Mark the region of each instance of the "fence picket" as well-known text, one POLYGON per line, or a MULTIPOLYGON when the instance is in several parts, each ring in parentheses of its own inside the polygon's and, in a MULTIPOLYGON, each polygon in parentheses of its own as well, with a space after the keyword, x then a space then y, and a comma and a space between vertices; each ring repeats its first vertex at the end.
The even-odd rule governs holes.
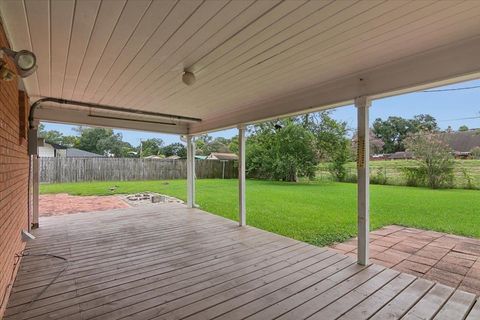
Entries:
MULTIPOLYGON (((127 158, 40 158, 39 165, 39 178, 41 183, 81 182, 86 181, 118 181, 141 180, 161 180, 182 179, 186 179, 186 159, 149 159, 127 158)), ((196 174, 197 178, 222 178, 223 164, 220 160, 196 160, 196 174)), ((237 163, 232 161, 225 162, 225 179, 237 178, 238 171, 237 163)))

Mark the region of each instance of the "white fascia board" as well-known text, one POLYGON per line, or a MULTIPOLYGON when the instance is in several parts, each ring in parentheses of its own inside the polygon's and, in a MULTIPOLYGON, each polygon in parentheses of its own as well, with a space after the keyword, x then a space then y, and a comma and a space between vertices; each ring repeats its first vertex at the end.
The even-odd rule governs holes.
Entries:
MULTIPOLYGON (((97 127, 104 127, 120 129, 136 130, 141 131, 174 134, 187 134, 188 128, 186 124, 166 125, 157 123, 136 121, 128 120, 91 117, 88 112, 78 110, 70 109, 50 108, 40 107, 35 110, 34 120, 68 124, 87 125, 97 127)), ((160 121, 162 120, 152 119, 151 121, 160 121)))

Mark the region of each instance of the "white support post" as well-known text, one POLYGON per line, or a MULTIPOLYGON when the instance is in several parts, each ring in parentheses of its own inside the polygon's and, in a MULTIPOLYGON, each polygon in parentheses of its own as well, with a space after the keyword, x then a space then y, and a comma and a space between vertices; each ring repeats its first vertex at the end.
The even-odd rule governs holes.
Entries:
POLYGON ((363 265, 367 265, 369 260, 369 176, 369 108, 371 103, 368 97, 362 97, 355 98, 355 105, 357 108, 358 133, 357 134, 357 164, 358 186, 358 197, 357 201, 358 207, 358 264, 363 265))
POLYGON ((38 146, 38 130, 39 122, 35 121, 30 123, 31 127, 29 127, 28 136, 28 144, 29 166, 29 191, 28 208, 29 206, 28 215, 28 230, 34 229, 39 227, 39 169, 38 146), (31 206, 29 205, 31 200, 31 206))
POLYGON ((193 136, 188 135, 187 138, 187 208, 195 208, 195 145, 193 140, 193 136))
POLYGON ((238 170, 239 192, 239 226, 246 226, 246 200, 245 196, 246 191, 245 160, 245 150, 246 145, 245 142, 246 138, 245 133, 245 126, 238 126, 239 151, 238 170))

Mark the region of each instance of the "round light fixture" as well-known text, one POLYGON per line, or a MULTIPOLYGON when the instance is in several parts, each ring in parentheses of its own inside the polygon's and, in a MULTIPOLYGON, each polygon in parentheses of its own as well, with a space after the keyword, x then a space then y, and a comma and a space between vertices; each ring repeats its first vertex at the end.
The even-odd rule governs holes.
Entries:
POLYGON ((36 61, 36 57, 34 53, 30 51, 26 50, 14 51, 8 48, 0 48, 0 52, 4 53, 14 61, 17 72, 20 77, 24 78, 29 76, 35 72, 37 68, 36 61))
POLYGON ((191 72, 185 70, 182 76, 182 81, 188 86, 190 86, 194 84, 196 80, 195 75, 191 72))

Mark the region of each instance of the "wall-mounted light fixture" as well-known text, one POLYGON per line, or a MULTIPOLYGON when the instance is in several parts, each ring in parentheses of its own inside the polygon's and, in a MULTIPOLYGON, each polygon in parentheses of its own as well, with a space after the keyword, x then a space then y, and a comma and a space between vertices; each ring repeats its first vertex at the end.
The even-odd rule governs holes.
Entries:
POLYGON ((16 70, 18 75, 23 78, 28 77, 36 71, 37 67, 36 62, 36 58, 35 54, 30 51, 26 50, 15 51, 5 47, 1 47, 0 50, 0 79, 8 81, 12 80, 15 75, 15 73, 6 66, 6 62, 2 59, 5 55, 12 59, 15 65, 16 70))

